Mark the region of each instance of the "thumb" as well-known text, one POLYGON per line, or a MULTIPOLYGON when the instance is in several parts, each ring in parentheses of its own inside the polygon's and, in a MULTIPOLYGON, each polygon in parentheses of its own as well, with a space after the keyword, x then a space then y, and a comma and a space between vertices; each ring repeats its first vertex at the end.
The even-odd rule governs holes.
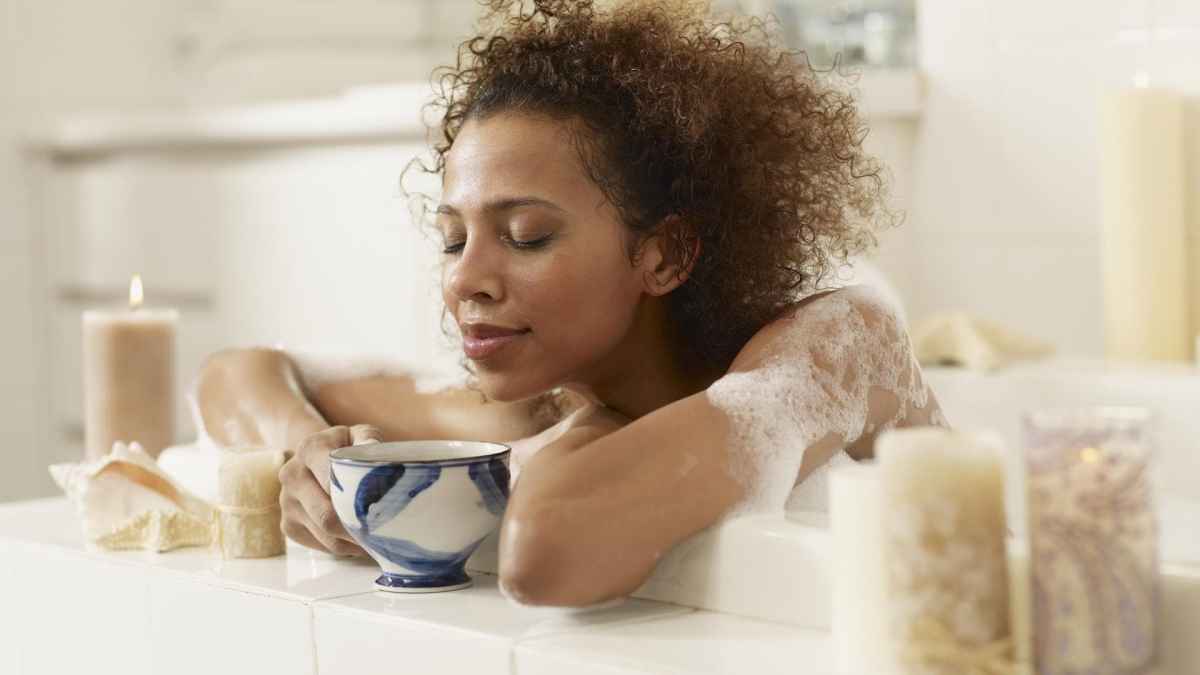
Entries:
POLYGON ((380 429, 372 425, 361 424, 351 427, 351 445, 360 445, 374 443, 378 443, 383 441, 383 435, 380 429))

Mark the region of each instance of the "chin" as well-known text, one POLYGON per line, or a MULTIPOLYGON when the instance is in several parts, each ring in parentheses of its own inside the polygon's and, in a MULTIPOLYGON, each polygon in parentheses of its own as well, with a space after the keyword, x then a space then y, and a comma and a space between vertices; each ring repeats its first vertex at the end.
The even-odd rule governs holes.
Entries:
POLYGON ((527 378, 520 378, 504 373, 488 373, 479 369, 477 373, 477 379, 480 389, 489 399, 500 402, 514 402, 531 398, 550 390, 554 386, 539 383, 527 378))

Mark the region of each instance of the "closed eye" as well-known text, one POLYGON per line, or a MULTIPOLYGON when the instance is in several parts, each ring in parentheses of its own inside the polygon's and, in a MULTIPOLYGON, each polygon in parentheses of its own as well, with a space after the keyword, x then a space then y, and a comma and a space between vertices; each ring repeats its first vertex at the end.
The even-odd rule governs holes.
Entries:
POLYGON ((553 238, 553 235, 548 235, 537 239, 521 241, 520 240, 510 239, 511 244, 519 249, 530 250, 542 248, 553 238))
MULTIPOLYGON (((522 250, 534 250, 542 248, 552 239, 554 235, 548 235, 537 239, 524 241, 507 238, 506 239, 513 247, 522 250)), ((465 246, 465 242, 446 245, 443 249, 443 254, 452 255, 461 252, 465 246)))

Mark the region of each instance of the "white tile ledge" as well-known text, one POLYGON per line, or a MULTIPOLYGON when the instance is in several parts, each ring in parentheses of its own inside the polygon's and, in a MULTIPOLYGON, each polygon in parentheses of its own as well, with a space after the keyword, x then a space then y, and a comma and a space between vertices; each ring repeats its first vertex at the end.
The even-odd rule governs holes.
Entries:
POLYGON ((401 669, 409 672, 536 673, 702 673, 783 672, 782 655, 817 664, 829 659, 828 633, 632 597, 618 606, 584 611, 518 607, 499 594, 494 576, 475 571, 475 586, 448 594, 392 595, 369 591, 374 567, 293 548, 286 557, 252 561, 221 561, 202 549, 183 549, 162 554, 89 550, 84 547, 72 508, 63 498, 0 505, 0 656, 4 672, 31 673, 79 671, 212 673, 221 650, 188 656, 188 635, 205 634, 204 643, 239 650, 237 658, 220 661, 221 673, 259 673, 275 659, 290 672, 332 674, 401 669), (120 634, 120 644, 107 643, 94 636, 89 650, 53 650, 63 629, 62 607, 69 607, 70 627, 104 627, 100 634, 120 634))

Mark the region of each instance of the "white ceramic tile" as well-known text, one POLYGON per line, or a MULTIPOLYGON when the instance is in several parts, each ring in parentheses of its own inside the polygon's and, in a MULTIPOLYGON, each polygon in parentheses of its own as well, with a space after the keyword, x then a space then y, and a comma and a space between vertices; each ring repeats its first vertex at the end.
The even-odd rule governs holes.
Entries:
POLYGON ((264 673, 315 674, 310 606, 297 600, 241 591, 183 578, 176 574, 160 571, 152 575, 148 618, 154 672, 182 675, 210 675, 214 673, 233 675, 260 675, 264 673))
POLYGON ((1200 474, 1200 455, 1193 451, 1200 429, 1195 412, 1200 406, 1200 378, 1194 370, 1181 368, 1175 372, 1146 367, 1120 367, 1098 361, 1052 359, 1048 361, 1015 365, 995 373, 986 374, 948 368, 926 368, 925 374, 951 424, 960 428, 987 428, 999 431, 1013 448, 1020 447, 1019 426, 1020 414, 1027 410, 1052 407, 1111 404, 1148 406, 1157 414, 1155 472, 1164 493, 1178 498, 1200 500, 1200 487, 1193 478, 1200 474))
POLYGON ((707 529, 676 546, 659 561, 653 574, 634 594, 639 597, 810 628, 827 628, 830 624, 830 546, 827 528, 795 522, 780 515, 760 515, 733 519, 707 529))
POLYGON ((286 556, 260 559, 237 559, 225 560, 203 548, 183 549, 162 554, 134 553, 162 572, 232 590, 263 594, 303 603, 373 591, 372 581, 380 574, 374 562, 366 559, 337 558, 289 542, 286 556))
POLYGON ((373 591, 372 582, 379 575, 375 562, 365 559, 336 558, 289 542, 286 556, 270 558, 225 560, 203 547, 186 548, 160 553, 145 551, 105 551, 86 548, 83 544, 79 521, 66 498, 59 497, 0 506, 0 537, 75 554, 99 561, 145 567, 185 579, 234 590, 270 595, 303 603, 373 591))
POLYGON ((8 554, 15 563, 14 579, 17 590, 14 598, 6 598, 4 611, 16 614, 16 638, 19 642, 21 654, 18 673, 29 675, 96 672, 147 675, 154 673, 150 659, 149 624, 149 582, 143 570, 136 566, 87 558, 66 550, 10 542, 8 554))
POLYGON ((1148 3, 1144 0, 1056 0, 1049 2, 1038 0, 1011 0, 1003 3, 988 3, 993 34, 999 37, 1034 44, 1057 43, 1073 47, 1108 38, 1124 23, 1139 23, 1148 3))
POLYGON ((471 673, 475 675, 508 675, 511 643, 508 639, 444 627, 433 627, 417 622, 383 621, 365 614, 318 606, 314 610, 317 668, 322 675, 358 675, 369 672, 420 673, 471 673))
POLYGON ((1191 675, 1200 671, 1200 641, 1195 640, 1200 631, 1200 567, 1167 565, 1163 568, 1165 573, 1161 580, 1163 626, 1161 675, 1191 675))
POLYGON ((947 237, 921 236, 918 243, 920 271, 917 276, 918 293, 911 305, 913 322, 937 312, 964 310, 1022 333, 1051 342, 1064 354, 1097 355, 1103 352, 1102 314, 1099 249, 1095 240, 1063 244, 1052 241, 1025 243, 1006 243, 999 237, 980 238, 975 242, 947 237))
POLYGON ((4 504, 0 504, 0 539, 37 545, 46 545, 82 551, 82 540, 80 524, 70 503, 65 497, 57 496, 48 498, 4 504))
POLYGON ((4 540, 0 540, 0 672, 9 673, 21 673, 23 609, 25 605, 25 598, 18 571, 15 547, 4 540))
POLYGON ((467 589, 437 594, 401 594, 375 593, 319 602, 313 606, 320 673, 361 673, 363 664, 396 662, 416 672, 461 672, 508 673, 508 658, 513 642, 524 637, 552 635, 607 625, 620 625, 656 617, 680 615, 691 612, 689 608, 635 599, 627 599, 620 606, 585 611, 520 607, 507 600, 498 591, 495 576, 474 572, 475 585, 467 589))
POLYGON ((667 671, 658 670, 658 665, 632 661, 615 664, 596 659, 589 655, 582 655, 575 650, 567 649, 556 651, 540 651, 518 646, 515 653, 513 674, 518 675, 560 675, 566 673, 573 675, 661 675, 667 671))
POLYGON ((835 671, 832 640, 828 633, 702 611, 679 616, 524 640, 517 644, 515 652, 515 671, 517 675, 544 675, 567 672, 590 675, 604 673, 635 673, 707 675, 753 673, 757 675, 785 674, 827 675, 835 671))

